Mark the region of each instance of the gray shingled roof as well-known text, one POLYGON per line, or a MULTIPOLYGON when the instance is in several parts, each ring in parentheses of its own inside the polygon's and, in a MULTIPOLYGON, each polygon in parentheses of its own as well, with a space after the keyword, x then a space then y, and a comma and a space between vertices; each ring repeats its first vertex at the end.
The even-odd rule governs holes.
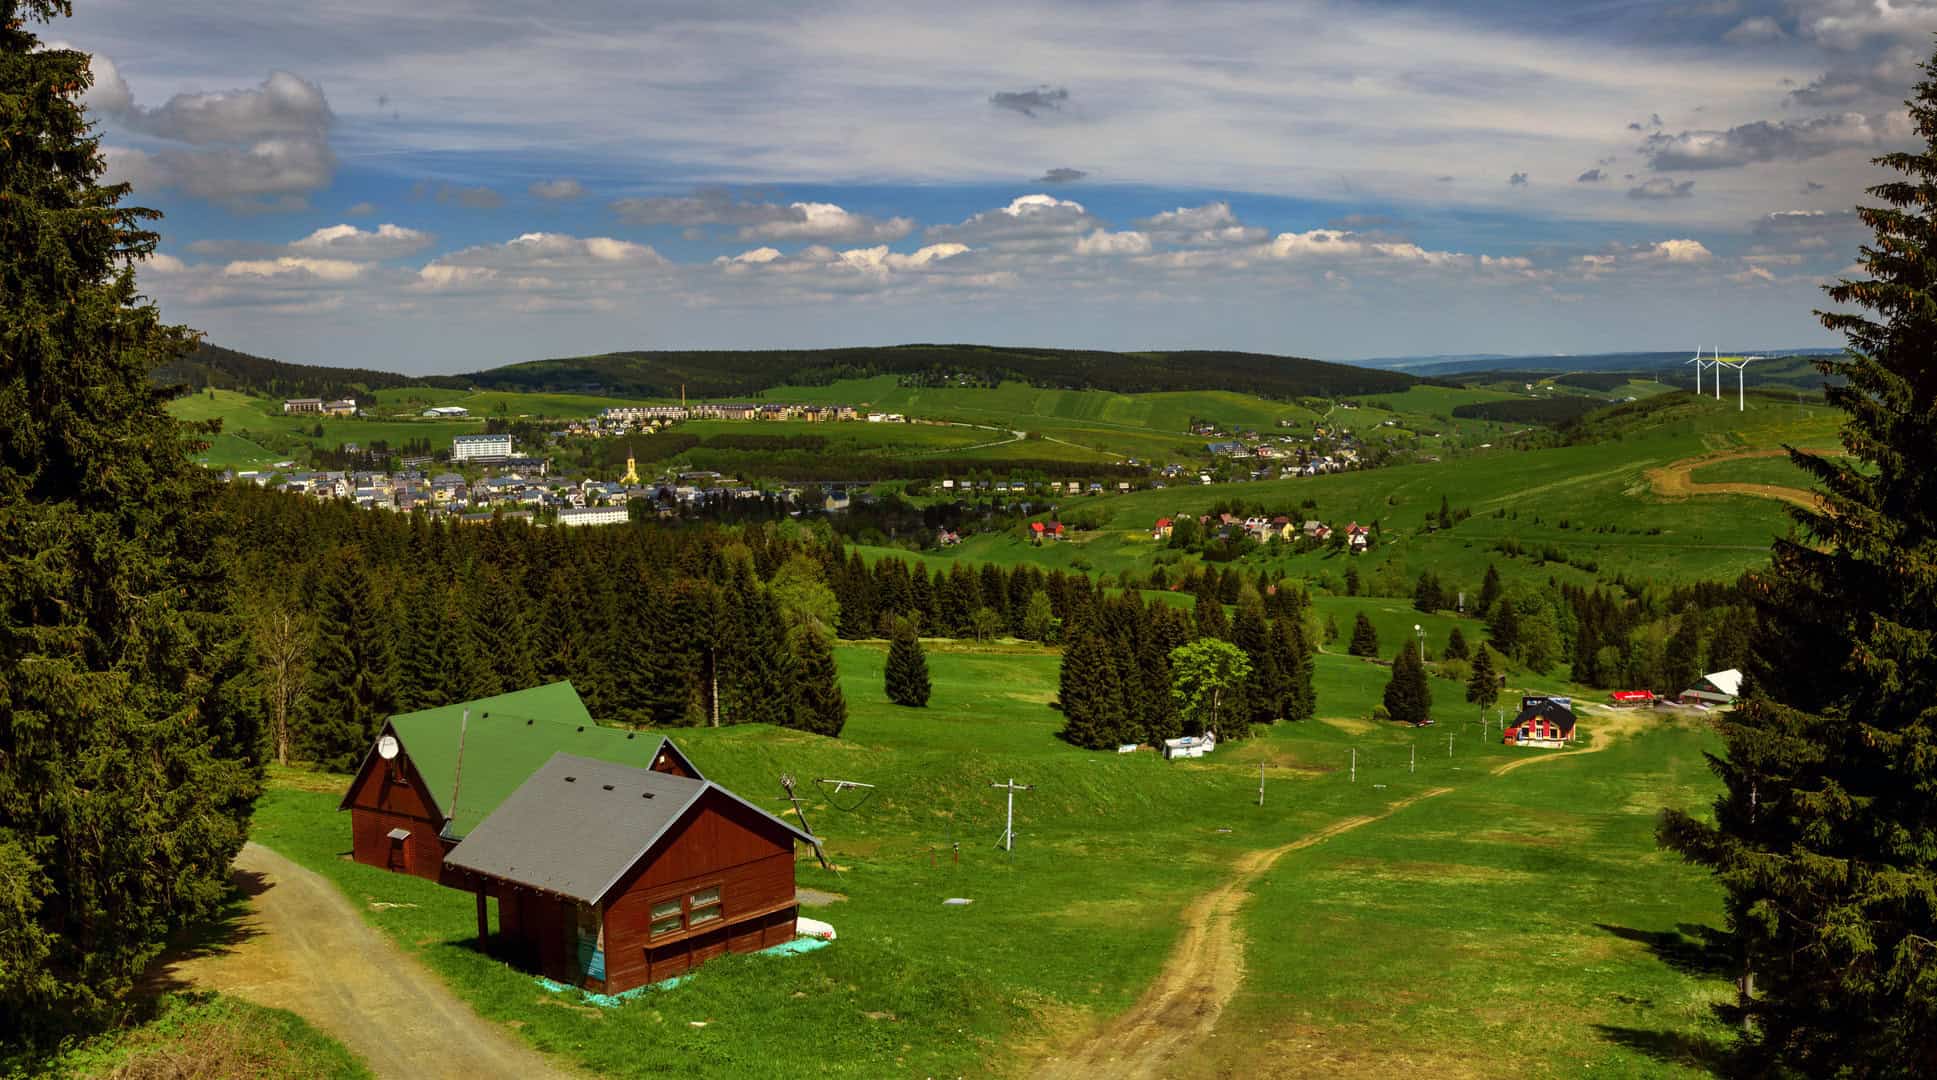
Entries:
POLYGON ((559 752, 549 759, 446 855, 446 865, 592 903, 598 903, 615 884, 711 788, 774 821, 798 838, 811 842, 813 837, 713 783, 559 752))

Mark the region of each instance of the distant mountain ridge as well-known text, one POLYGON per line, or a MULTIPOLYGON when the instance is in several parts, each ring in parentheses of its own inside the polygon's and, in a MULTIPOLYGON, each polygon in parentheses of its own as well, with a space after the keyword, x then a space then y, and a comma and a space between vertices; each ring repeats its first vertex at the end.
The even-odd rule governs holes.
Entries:
POLYGON ((1353 396, 1403 391, 1421 380, 1413 375, 1289 356, 1232 351, 1123 352, 933 344, 806 350, 633 351, 529 361, 462 375, 414 376, 364 369, 293 364, 205 344, 191 354, 154 372, 156 383, 241 390, 284 397, 341 397, 402 386, 597 393, 625 397, 752 397, 779 385, 824 385, 837 380, 890 374, 937 382, 961 375, 990 384, 1008 379, 1048 388, 1091 389, 1129 393, 1178 390, 1226 390, 1277 398, 1353 396))
POLYGON ((1128 393, 1180 390, 1225 390, 1283 398, 1308 395, 1330 397, 1403 391, 1420 380, 1412 375, 1289 356, 1220 350, 1124 352, 947 344, 912 344, 896 346, 808 350, 632 351, 520 363, 463 376, 475 385, 496 389, 597 392, 640 397, 674 397, 682 391, 696 397, 751 395, 778 385, 823 385, 841 379, 889 374, 939 379, 964 374, 990 383, 1011 379, 1046 388, 1091 389, 1128 393))
MULTIPOLYGON (((1424 377, 1465 377, 1482 372, 1631 371, 1657 371, 1680 365, 1692 356, 1692 350, 1625 352, 1574 355, 1560 354, 1521 355, 1485 354, 1455 354, 1402 357, 1369 358, 1352 362, 1380 369, 1400 371, 1424 377)), ((1841 348, 1767 348, 1724 351, 1728 355, 1755 355, 1777 357, 1840 355, 1841 348)))
POLYGON ((439 376, 411 376, 368 369, 296 364, 236 351, 204 342, 186 356, 156 368, 149 377, 159 385, 181 385, 197 390, 213 387, 283 397, 347 398, 379 390, 407 386, 433 386, 463 388, 469 384, 463 377, 439 376))

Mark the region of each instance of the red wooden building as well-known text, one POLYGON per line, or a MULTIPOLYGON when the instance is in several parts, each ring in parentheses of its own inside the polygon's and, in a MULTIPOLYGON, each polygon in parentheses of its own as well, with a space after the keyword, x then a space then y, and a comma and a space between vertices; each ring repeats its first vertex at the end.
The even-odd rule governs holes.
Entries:
POLYGON ((1551 696, 1523 697, 1520 713, 1503 729, 1503 743, 1507 745, 1553 748, 1563 747, 1575 737, 1576 718, 1571 708, 1571 699, 1551 696))
POLYGON ((707 779, 669 740, 594 725, 568 683, 391 718, 360 768, 341 806, 351 812, 355 861, 425 877, 476 894, 480 937, 496 950, 561 983, 611 995, 676 975, 720 953, 755 951, 793 938, 796 914, 793 841, 813 838, 707 779), (491 934, 491 907, 497 907, 497 934, 491 934))

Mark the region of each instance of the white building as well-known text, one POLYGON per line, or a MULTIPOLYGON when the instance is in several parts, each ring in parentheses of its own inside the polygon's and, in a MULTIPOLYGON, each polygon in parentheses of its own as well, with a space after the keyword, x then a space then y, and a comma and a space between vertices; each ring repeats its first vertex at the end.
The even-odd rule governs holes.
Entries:
POLYGON ((422 415, 426 417, 439 418, 461 418, 469 416, 468 409, 460 406, 437 406, 426 409, 422 415))
POLYGON ((558 511, 558 525, 568 527, 622 524, 630 520, 627 508, 622 505, 615 506, 562 509, 558 511))
POLYGON ((454 437, 451 456, 453 461, 500 459, 510 457, 513 448, 512 437, 508 434, 484 434, 480 435, 462 435, 454 437))

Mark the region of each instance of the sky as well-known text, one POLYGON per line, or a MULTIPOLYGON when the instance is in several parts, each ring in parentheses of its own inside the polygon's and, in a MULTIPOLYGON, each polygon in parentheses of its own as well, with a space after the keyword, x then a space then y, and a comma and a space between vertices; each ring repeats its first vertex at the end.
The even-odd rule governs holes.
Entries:
POLYGON ((1885 175, 1869 159, 1916 143, 1904 105, 1937 32, 1937 0, 1491 0, 1483 3, 961 2, 610 0, 76 0, 74 17, 38 28, 44 42, 90 52, 95 83, 85 96, 114 178, 135 184, 134 202, 164 211, 159 252, 138 270, 143 291, 217 344, 287 360, 430 373, 619 349, 815 347, 930 341, 1131 349, 1228 348, 1335 358, 1837 345, 1811 314, 1866 237, 1853 209, 1885 175))

